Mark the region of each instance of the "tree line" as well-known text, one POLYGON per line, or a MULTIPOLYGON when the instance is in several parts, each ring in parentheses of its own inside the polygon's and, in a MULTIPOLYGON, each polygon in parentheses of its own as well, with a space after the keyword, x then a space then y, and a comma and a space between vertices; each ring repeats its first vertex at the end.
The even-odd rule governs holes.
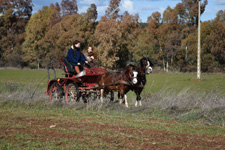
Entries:
MULTIPOLYGON (((56 3, 49 6, 45 6, 37 12, 32 15, 32 11, 33 7, 32 0, 24 0, 16 1, 0 0, 0 66, 28 67, 33 68, 41 67, 44 68, 51 64, 57 67, 61 66, 59 60, 66 56, 68 50, 75 39, 82 41, 82 48, 84 53, 88 46, 92 46, 96 54, 98 61, 98 65, 112 69, 124 67, 129 63, 134 63, 144 56, 150 58, 155 65, 165 70, 166 69, 182 71, 196 71, 197 57, 197 38, 198 16, 198 0, 182 0, 173 8, 167 7, 163 13, 156 11, 149 16, 146 23, 142 23, 138 14, 132 15, 127 12, 120 12, 120 4, 121 0, 111 0, 104 16, 97 20, 98 14, 96 4, 92 3, 85 13, 78 13, 78 6, 76 0, 62 0, 60 4, 56 3)), ((201 67, 203 72, 210 72, 225 71, 225 10, 220 10, 214 19, 209 21, 205 21, 201 23, 201 67)), ((201 14, 203 14, 208 3, 207 0, 201 1, 201 14)))

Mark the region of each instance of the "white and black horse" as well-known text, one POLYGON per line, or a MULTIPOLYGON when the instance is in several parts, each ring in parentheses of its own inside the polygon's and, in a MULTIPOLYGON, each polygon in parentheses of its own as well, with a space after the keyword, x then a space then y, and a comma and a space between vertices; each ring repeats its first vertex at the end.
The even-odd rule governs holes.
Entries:
POLYGON ((143 90, 147 81, 146 80, 146 74, 150 74, 152 71, 152 66, 151 68, 152 63, 151 63, 150 59, 143 57, 140 61, 138 65, 137 64, 138 78, 138 82, 137 84, 132 86, 131 90, 133 90, 135 92, 137 97, 136 96, 136 101, 135 105, 137 108, 138 104, 140 106, 142 106, 141 99, 141 93, 143 90))
MULTIPOLYGON (((130 84, 128 88, 130 90, 134 91, 136 94, 136 101, 135 105, 137 108, 138 104, 140 106, 142 106, 141 97, 142 96, 140 96, 144 88, 147 81, 146 80, 146 74, 150 74, 152 71, 152 66, 151 68, 152 62, 151 63, 150 59, 143 57, 139 62, 136 68, 137 73, 138 71, 137 80, 138 82, 135 84, 130 84)), ((124 97, 125 97, 125 103, 128 108, 128 103, 126 98, 126 94, 124 97)), ((118 93, 118 97, 120 98, 120 93, 118 93)))

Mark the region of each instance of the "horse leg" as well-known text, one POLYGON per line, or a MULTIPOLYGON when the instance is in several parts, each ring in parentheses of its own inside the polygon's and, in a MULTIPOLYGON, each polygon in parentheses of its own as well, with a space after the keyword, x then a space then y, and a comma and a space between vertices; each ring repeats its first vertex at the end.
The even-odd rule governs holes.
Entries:
POLYGON ((119 104, 122 104, 123 100, 123 96, 121 95, 120 94, 119 100, 119 104))
POLYGON ((119 92, 118 93, 118 98, 119 100, 121 96, 119 92))
POLYGON ((122 91, 118 91, 119 104, 122 104, 123 103, 124 93, 122 91))
POLYGON ((118 94, 119 104, 122 104, 123 103, 123 99, 122 95, 118 90, 118 94))
POLYGON ((111 93, 110 101, 113 101, 114 99, 114 92, 112 90, 111 93))
POLYGON ((128 105, 127 98, 126 94, 121 94, 119 100, 119 104, 122 104, 123 100, 125 101, 125 106, 128 107, 130 107, 128 105))
POLYGON ((128 109, 129 106, 128 105, 127 97, 125 93, 124 97, 125 101, 125 105, 128 109))
POLYGON ((142 106, 142 102, 143 101, 139 100, 139 106, 142 106))
POLYGON ((135 107, 137 107, 139 102, 139 106, 142 106, 140 94, 139 92, 136 92, 137 98, 136 96, 136 100, 135 107))
POLYGON ((101 89, 100 92, 100 99, 101 103, 103 103, 103 99, 104 89, 101 89))
POLYGON ((118 90, 118 94, 119 104, 122 104, 122 97, 119 91, 118 90))

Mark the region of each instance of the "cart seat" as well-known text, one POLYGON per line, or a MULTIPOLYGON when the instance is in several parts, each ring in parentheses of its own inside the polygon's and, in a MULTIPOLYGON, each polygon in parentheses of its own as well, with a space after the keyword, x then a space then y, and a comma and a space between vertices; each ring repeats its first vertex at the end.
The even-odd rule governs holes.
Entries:
POLYGON ((62 62, 64 66, 64 70, 66 74, 71 75, 76 75, 77 74, 74 67, 72 65, 67 59, 65 56, 62 61, 60 62, 62 62))

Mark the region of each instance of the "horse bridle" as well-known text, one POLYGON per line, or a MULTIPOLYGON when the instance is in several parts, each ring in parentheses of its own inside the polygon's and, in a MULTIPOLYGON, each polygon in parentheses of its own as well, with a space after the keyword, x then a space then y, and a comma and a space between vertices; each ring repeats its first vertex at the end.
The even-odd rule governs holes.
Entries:
POLYGON ((138 80, 137 78, 138 76, 138 72, 133 70, 129 73, 129 76, 133 84, 137 84, 138 80), (136 83, 133 83, 133 80, 136 79, 136 83), (134 76, 133 77, 133 75, 134 75, 134 76))
POLYGON ((151 73, 152 69, 151 67, 150 64, 149 60, 146 60, 147 64, 146 66, 145 64, 145 73, 143 74, 147 74, 151 73), (150 72, 149 70, 149 73, 147 72, 149 68, 150 72), (151 69, 150 69, 150 68, 151 68, 151 69))
POLYGON ((131 85, 137 84, 138 80, 137 78, 138 76, 138 71, 134 70, 132 70, 131 72, 130 70, 128 77, 130 78, 128 79, 125 75, 124 73, 124 79, 131 85), (133 80, 136 78, 136 83, 133 83, 133 80), (136 77, 132 75, 135 73, 133 72, 136 72, 136 77))

